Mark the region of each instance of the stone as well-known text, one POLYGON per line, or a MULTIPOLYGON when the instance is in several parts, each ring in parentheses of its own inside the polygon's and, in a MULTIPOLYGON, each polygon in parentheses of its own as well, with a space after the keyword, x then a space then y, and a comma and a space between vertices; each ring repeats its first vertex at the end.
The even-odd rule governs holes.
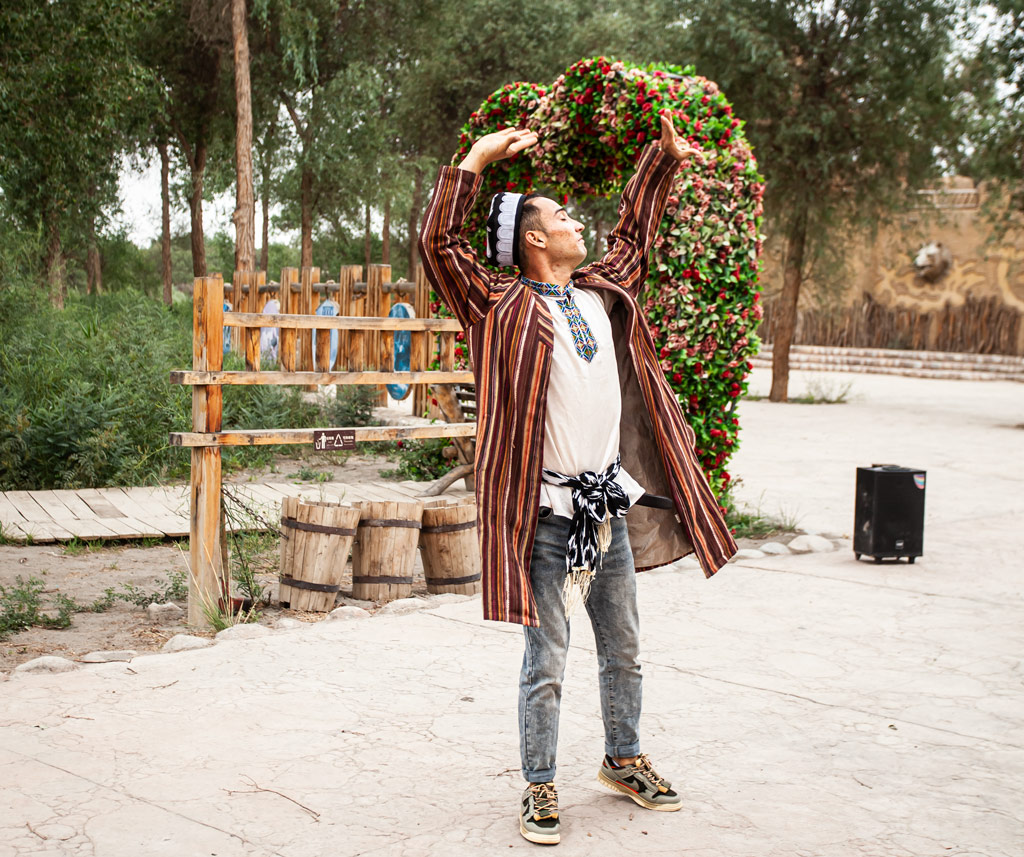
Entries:
POLYGON ((429 606, 427 602, 423 599, 414 597, 410 597, 396 600, 384 605, 378 612, 387 615, 401 615, 413 612, 429 606))
POLYGON ((170 638, 163 646, 161 650, 166 653, 172 653, 199 649, 208 647, 213 645, 213 640, 209 638, 199 637, 187 634, 177 634, 170 638))
POLYGON ((130 661, 137 656, 137 652, 133 650, 102 650, 88 653, 79 660, 84 663, 98 663, 121 662, 130 661))
POLYGON ((375 608, 374 602, 352 598, 347 596, 339 596, 336 601, 337 605, 357 607, 370 612, 375 608))
POLYGON ((175 622, 181 619, 184 613, 182 608, 171 602, 161 604, 154 602, 149 605, 146 609, 147 615, 150 621, 156 624, 175 622))
POLYGON ((280 617, 275 623, 275 628, 279 630, 292 630, 304 627, 309 624, 290 617, 280 617))
POLYGON ((371 614, 366 610, 361 607, 346 605, 338 607, 331 611, 327 618, 330 620, 344 620, 368 618, 371 614))
POLYGON ((728 561, 733 562, 741 560, 748 560, 764 558, 767 554, 760 550, 756 549, 739 549, 733 557, 728 561))
POLYGON ((241 623, 226 628, 215 635, 215 640, 219 642, 227 640, 239 640, 252 639, 266 636, 272 633, 271 629, 263 625, 252 623, 241 623))
POLYGON ((68 659, 57 656, 42 656, 21 664, 14 669, 15 673, 61 673, 73 671, 79 667, 76 663, 68 659))
POLYGON ((786 545, 779 542, 766 542, 759 547, 760 551, 767 555, 787 555, 791 553, 790 549, 786 545))
POLYGON ((800 554, 809 553, 821 553, 834 551, 835 547, 830 540, 819 535, 806 534, 798 536, 791 541, 788 545, 791 552, 800 554))
POLYGON ((438 594, 428 595, 424 600, 429 607, 437 607, 445 604, 462 602, 470 600, 475 597, 480 597, 465 594, 453 593, 440 593, 438 594))

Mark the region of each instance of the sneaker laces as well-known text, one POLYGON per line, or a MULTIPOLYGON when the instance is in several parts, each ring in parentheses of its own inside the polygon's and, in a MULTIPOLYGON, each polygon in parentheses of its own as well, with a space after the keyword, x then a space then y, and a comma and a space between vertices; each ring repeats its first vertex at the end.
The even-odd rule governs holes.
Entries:
POLYGON ((662 777, 655 772, 647 754, 639 754, 634 765, 637 770, 645 776, 660 790, 668 791, 670 784, 662 777))
POLYGON ((534 817, 538 820, 551 817, 557 817, 557 793, 553 782, 531 784, 529 788, 534 798, 534 817))

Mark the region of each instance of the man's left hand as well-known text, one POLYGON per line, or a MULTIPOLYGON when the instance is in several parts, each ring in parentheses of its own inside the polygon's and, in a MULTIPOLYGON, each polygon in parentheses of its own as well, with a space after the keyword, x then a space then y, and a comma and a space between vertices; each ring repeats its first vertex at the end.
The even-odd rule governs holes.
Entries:
POLYGON ((679 161, 694 157, 702 164, 706 163, 704 154, 699 147, 694 146, 683 140, 676 132, 670 115, 666 111, 661 114, 661 132, 660 146, 662 150, 674 157, 679 161))

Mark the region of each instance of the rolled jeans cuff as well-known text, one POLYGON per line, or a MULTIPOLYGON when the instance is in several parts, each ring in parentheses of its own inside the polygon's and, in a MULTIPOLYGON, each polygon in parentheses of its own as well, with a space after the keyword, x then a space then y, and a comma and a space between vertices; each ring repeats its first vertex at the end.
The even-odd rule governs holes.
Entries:
POLYGON ((630 744, 610 747, 606 745, 605 750, 606 754, 614 759, 617 758, 632 758, 639 755, 639 743, 635 742, 630 744))

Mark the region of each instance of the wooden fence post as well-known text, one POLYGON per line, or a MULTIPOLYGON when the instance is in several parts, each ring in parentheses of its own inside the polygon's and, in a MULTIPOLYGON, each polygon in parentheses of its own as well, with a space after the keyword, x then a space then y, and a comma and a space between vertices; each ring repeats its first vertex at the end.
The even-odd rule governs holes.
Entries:
MULTIPOLYGON (((388 308, 383 289, 384 283, 390 283, 391 275, 391 265, 373 264, 367 273, 367 295, 364 316, 378 318, 387 316, 388 308)), ((366 338, 366 369, 381 371, 387 371, 384 352, 385 338, 380 331, 369 333, 366 338)), ((388 401, 387 386, 378 386, 376 406, 386 406, 388 401)))
MULTIPOLYGON (((293 328, 282 328, 280 329, 279 348, 279 363, 282 371, 291 372, 296 370, 297 329, 293 328)), ((294 314, 297 296, 293 295, 292 286, 298 279, 298 269, 293 267, 282 268, 280 284, 280 301, 282 314, 294 314)))
MULTIPOLYGON (((300 281, 301 289, 299 299, 298 314, 313 315, 317 307, 313 285, 319 283, 320 273, 319 267, 303 267, 300 272, 300 281)), ((313 353, 314 331, 307 328, 299 331, 299 354, 297 370, 302 371, 313 371, 313 353)), ((318 385, 308 385, 303 388, 308 392, 317 392, 318 385)))
MULTIPOLYGON (((197 627, 207 627, 209 623, 203 605, 215 608, 223 597, 225 604, 230 605, 228 586, 222 557, 221 532, 221 451, 219 447, 193 447, 191 455, 190 524, 190 555, 191 571, 188 601, 188 623, 197 627)), ((223 280, 218 277, 195 278, 193 297, 193 369, 197 371, 220 371, 223 367, 223 280)), ((194 432, 219 432, 222 428, 223 399, 221 385, 195 385, 193 389, 192 419, 194 432)))
MULTIPOLYGON (((410 364, 411 371, 428 371, 434 338, 430 331, 412 333, 410 364)), ((429 304, 429 294, 430 288, 422 265, 417 265, 414 276, 415 288, 412 302, 416 317, 423 319, 430 317, 429 304)), ((418 384, 413 387, 413 415, 423 416, 430 398, 429 386, 423 384, 418 384)))
MULTIPOLYGON (((234 304, 236 312, 256 313, 259 300, 257 271, 237 270, 234 273, 234 292, 238 301, 234 304)), ((260 328, 245 327, 240 329, 241 342, 240 351, 244 355, 246 371, 259 371, 260 365, 260 328)))

